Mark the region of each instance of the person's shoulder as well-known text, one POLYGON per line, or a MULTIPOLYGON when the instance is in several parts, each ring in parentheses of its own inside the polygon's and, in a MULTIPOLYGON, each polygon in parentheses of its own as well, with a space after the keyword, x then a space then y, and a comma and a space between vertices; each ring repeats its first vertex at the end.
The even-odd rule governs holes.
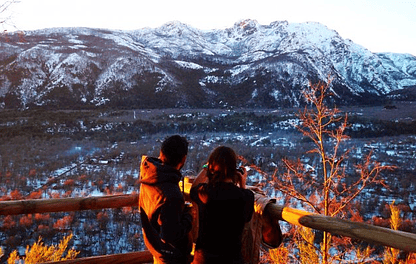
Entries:
POLYGON ((245 194, 249 196, 253 196, 254 198, 254 194, 253 191, 250 190, 245 188, 241 188, 241 189, 245 194))
POLYGON ((240 187, 234 184, 228 184, 228 188, 233 189, 235 193, 236 192, 240 193, 241 195, 250 199, 252 198, 254 201, 254 194, 251 190, 243 188, 240 187))
POLYGON ((176 189, 177 188, 172 188, 164 189, 163 194, 163 203, 168 205, 171 204, 180 204, 184 203, 184 197, 179 187, 176 189))
POLYGON ((250 200, 253 200, 254 202, 254 194, 251 190, 247 189, 245 189, 241 188, 242 192, 243 192, 245 197, 246 197, 250 200))

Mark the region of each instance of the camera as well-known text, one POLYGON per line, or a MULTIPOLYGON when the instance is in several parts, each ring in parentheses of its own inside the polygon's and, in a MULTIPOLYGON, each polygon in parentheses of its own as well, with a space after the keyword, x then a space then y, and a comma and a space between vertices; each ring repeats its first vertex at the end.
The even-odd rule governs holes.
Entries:
POLYGON ((242 174, 243 176, 245 172, 243 168, 241 167, 240 167, 236 169, 237 171, 238 172, 242 174))

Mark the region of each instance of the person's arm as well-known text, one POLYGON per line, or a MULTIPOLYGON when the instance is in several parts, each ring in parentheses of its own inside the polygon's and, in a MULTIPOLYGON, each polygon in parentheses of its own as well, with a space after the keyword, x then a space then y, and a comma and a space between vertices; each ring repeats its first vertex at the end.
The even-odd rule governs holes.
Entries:
POLYGON ((246 183, 247 173, 246 169, 242 166, 238 168, 236 174, 237 172, 237 176, 238 182, 237 182, 240 187, 241 188, 245 189, 246 187, 246 183))
POLYGON ((254 212, 255 198, 254 194, 252 191, 248 190, 243 190, 245 194, 245 213, 244 211, 245 218, 245 222, 249 222, 251 219, 254 212))
POLYGON ((198 200, 203 203, 206 204, 208 198, 204 189, 203 185, 207 183, 208 183, 207 170, 205 166, 199 173, 195 179, 193 183, 191 188, 190 195, 191 198, 194 202, 198 202, 198 200))
POLYGON ((161 228, 160 233, 163 240, 168 243, 174 243, 179 240, 183 238, 188 234, 192 227, 192 217, 189 211, 185 208, 184 212, 182 209, 182 205, 183 201, 178 198, 166 202, 161 208, 159 219, 159 224, 161 228))
POLYGON ((190 191, 190 199, 198 205, 200 203, 206 204, 208 202, 207 185, 206 183, 200 183, 200 184, 193 186, 190 191))
POLYGON ((278 220, 277 219, 273 219, 269 213, 267 207, 271 206, 271 202, 267 204, 263 212, 263 223, 262 232, 263 242, 267 245, 272 248, 276 248, 282 243, 283 237, 278 220))
POLYGON ((203 168, 199 173, 193 182, 192 187, 198 186, 201 183, 208 183, 207 170, 207 168, 203 168))

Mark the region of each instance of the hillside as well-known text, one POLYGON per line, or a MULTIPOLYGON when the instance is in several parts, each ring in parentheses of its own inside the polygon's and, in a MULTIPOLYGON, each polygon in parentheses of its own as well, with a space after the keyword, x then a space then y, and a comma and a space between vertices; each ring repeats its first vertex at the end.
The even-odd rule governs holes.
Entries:
POLYGON ((333 100, 342 105, 383 103, 387 100, 415 100, 416 78, 416 57, 409 54, 374 53, 350 40, 343 39, 337 32, 317 23, 289 23, 285 21, 274 22, 269 25, 261 25, 253 20, 238 21, 232 28, 221 30, 199 30, 178 22, 168 23, 159 28, 148 28, 132 31, 118 31, 84 28, 57 28, 26 32, 22 40, 20 36, 14 34, 0 41, 0 102, 2 108, 24 109, 33 108, 86 109, 99 106, 123 109, 144 108, 206 108, 241 107, 264 108, 296 107, 302 104, 300 91, 312 81, 327 80, 329 75, 332 79, 333 100))

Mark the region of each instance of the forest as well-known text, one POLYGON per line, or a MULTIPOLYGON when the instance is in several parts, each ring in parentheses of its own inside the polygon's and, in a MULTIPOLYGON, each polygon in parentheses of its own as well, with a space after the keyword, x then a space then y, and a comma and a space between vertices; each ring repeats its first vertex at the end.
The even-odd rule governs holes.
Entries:
MULTIPOLYGON (((58 111, 37 109, 22 111, 0 110, 0 200, 40 199, 138 192, 139 163, 141 155, 157 156, 161 142, 167 135, 178 134, 186 136, 191 144, 187 162, 182 172, 186 175, 195 175, 204 163, 209 152, 218 145, 230 145, 242 158, 241 165, 257 168, 249 170, 248 184, 259 186, 271 197, 276 197, 279 203, 291 202, 273 184, 273 177, 285 174, 285 160, 298 159, 314 168, 319 161, 308 152, 314 143, 295 128, 299 121, 299 109, 200 109, 72 110, 58 111)), ((369 153, 384 166, 395 166, 394 170, 383 171, 380 175, 384 184, 372 184, 355 199, 355 209, 365 222, 389 227, 390 212, 389 205, 394 201, 401 211, 402 222, 401 230, 415 233, 414 173, 416 166, 416 106, 410 102, 404 102, 392 109, 381 106, 367 107, 341 107, 339 117, 348 114, 348 125, 344 134, 350 137, 342 146, 342 150, 348 150, 352 165, 369 153)), ((9 216, 0 217, 1 246, 5 252, 2 261, 15 248, 23 255, 26 246, 32 244, 42 237, 46 244, 55 244, 70 232, 74 235, 70 243, 75 249, 80 251, 80 257, 128 252, 142 250, 143 245, 137 208, 120 208, 122 209, 78 212, 9 216)), ((349 176, 346 183, 355 182, 354 166, 350 165, 346 172, 349 176)), ((291 227, 281 223, 283 230, 289 234, 291 227)), ((306 205, 300 201, 297 207, 306 205)), ((321 235, 317 234, 317 240, 321 239, 321 235)))

